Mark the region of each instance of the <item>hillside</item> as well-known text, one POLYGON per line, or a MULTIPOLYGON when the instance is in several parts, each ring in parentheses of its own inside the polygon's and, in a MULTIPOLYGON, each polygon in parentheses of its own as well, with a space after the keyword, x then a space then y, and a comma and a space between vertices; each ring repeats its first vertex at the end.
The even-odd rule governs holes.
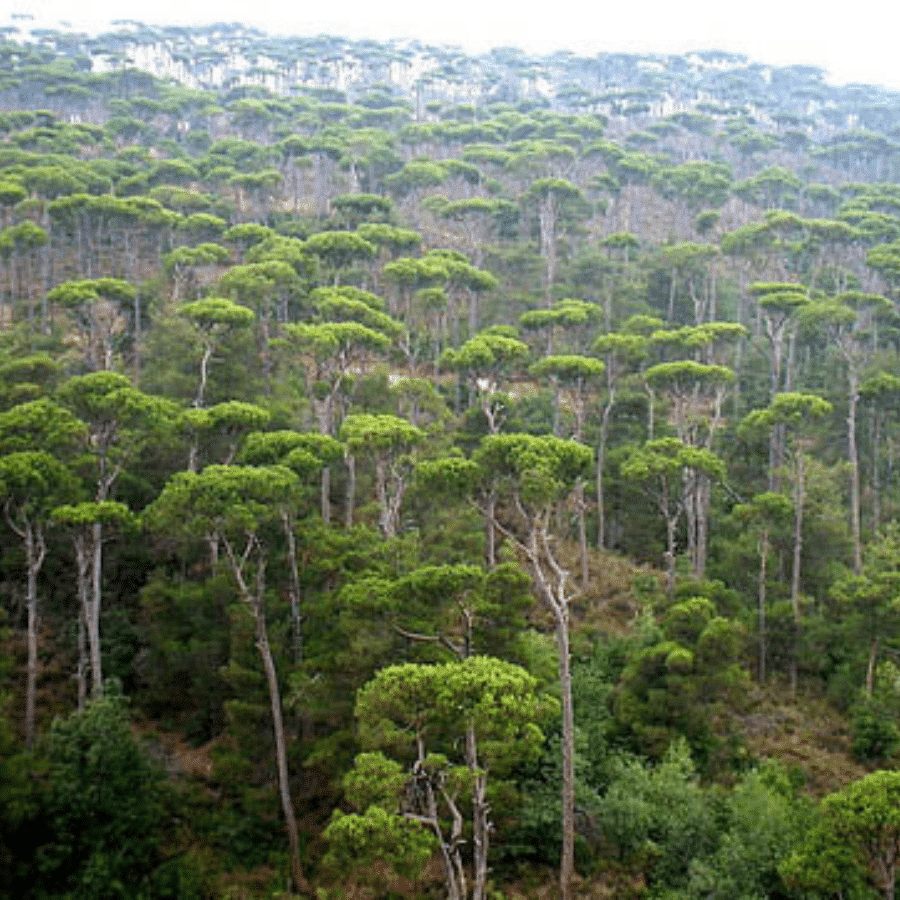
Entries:
POLYGON ((900 699, 896 589, 900 502, 900 95, 869 85, 834 86, 813 66, 766 67, 738 54, 534 56, 506 46, 475 57, 449 46, 269 35, 237 24, 162 29, 124 20, 98 36, 48 28, 22 14, 4 29, 0 55, 0 471, 5 513, 0 561, 0 894, 46 898, 201 898, 450 896, 728 898, 890 897, 892 873, 853 810, 885 797, 880 848, 895 838, 900 699))

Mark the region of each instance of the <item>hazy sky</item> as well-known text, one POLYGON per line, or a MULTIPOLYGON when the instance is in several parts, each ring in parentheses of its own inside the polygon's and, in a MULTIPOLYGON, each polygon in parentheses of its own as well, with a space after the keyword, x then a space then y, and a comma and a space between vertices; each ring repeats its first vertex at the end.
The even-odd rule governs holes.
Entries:
POLYGON ((754 61, 777 64, 805 63, 821 66, 835 83, 866 82, 900 90, 900 54, 897 47, 900 30, 900 6, 885 0, 742 0, 608 0, 604 3, 586 0, 348 0, 96 0, 74 4, 69 0, 0 0, 0 9, 34 14, 52 26, 63 20, 84 28, 89 14, 93 22, 132 18, 146 24, 191 24, 221 21, 246 23, 274 33, 306 35, 327 34, 374 38, 413 37, 432 43, 457 44, 476 51, 495 46, 517 46, 532 53, 568 49, 586 56, 603 51, 674 52, 702 49, 718 49, 744 53, 754 61))

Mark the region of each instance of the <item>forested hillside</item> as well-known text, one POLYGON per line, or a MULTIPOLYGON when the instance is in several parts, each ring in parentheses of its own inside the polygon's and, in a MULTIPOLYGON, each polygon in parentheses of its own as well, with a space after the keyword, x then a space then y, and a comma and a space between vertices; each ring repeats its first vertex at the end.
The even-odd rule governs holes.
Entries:
POLYGON ((0 482, 4 510, 0 577, 0 894, 16 898, 229 898, 644 898, 648 900, 893 898, 900 832, 900 131, 900 95, 866 85, 833 86, 812 66, 773 68, 729 53, 533 57, 510 47, 472 58, 457 48, 325 38, 276 38, 237 25, 158 29, 127 21, 100 37, 39 28, 18 16, 0 41, 0 482))

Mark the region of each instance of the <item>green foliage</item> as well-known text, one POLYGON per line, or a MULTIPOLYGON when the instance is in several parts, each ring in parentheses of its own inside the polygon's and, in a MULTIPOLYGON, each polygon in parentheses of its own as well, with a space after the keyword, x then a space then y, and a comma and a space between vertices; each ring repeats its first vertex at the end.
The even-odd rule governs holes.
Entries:
MULTIPOLYGON (((43 767, 41 761, 24 751, 16 737, 13 722, 10 715, 11 696, 4 691, 0 693, 0 890, 9 896, 24 896, 35 888, 35 853, 40 842, 46 835, 46 824, 43 818, 43 798, 42 783, 35 778, 43 767)), ((0 639, 8 639, 7 629, 1 623, 5 617, 0 613, 0 639)), ((6 671, 1 671, 5 681, 6 671)))
POLYGON ((778 871, 782 863, 805 838, 810 817, 808 805, 797 798, 784 772, 774 765, 768 765, 745 775, 724 800, 715 850, 708 854, 698 854, 690 867, 690 878, 686 896, 693 898, 707 897, 713 894, 750 900, 761 897, 782 896, 785 887, 778 871))
POLYGON ((536 507, 541 507, 567 495, 575 481, 588 473, 592 460, 592 453, 589 448, 574 441, 543 435, 508 434, 510 435, 487 435, 473 458, 481 468, 485 477, 506 485, 522 500, 536 507))
POLYGON ((181 728, 186 738, 192 741, 206 741, 222 731, 225 723, 223 703, 229 694, 221 669, 229 658, 229 621, 226 611, 227 605, 233 601, 233 587, 230 580, 220 575, 202 584, 167 578, 157 572, 141 591, 137 628, 145 664, 141 668, 141 691, 137 700, 142 710, 167 728, 181 728))
MULTIPOLYGON (((749 655, 742 629, 756 611, 773 670, 799 659, 798 709, 821 687, 847 713, 856 756, 869 764, 894 762, 898 745, 897 635, 897 537, 881 530, 897 516, 897 315, 891 304, 900 286, 900 208, 895 97, 860 86, 833 86, 813 67, 761 67, 734 54, 537 56, 502 47, 473 61, 460 52, 322 37, 288 40, 226 23, 200 32, 127 22, 98 37, 46 30, 0 42, 0 81, 8 110, 0 115, 0 476, 7 522, 0 592, 17 630, 27 621, 19 581, 28 528, 55 511, 36 591, 40 709, 65 712, 73 703, 77 624, 71 540, 118 532, 101 567, 105 660, 133 683, 149 729, 169 727, 217 747, 213 778, 185 789, 165 874, 112 890, 117 862, 103 848, 74 883, 38 885, 45 895, 271 896, 284 847, 274 846, 268 714, 251 622, 227 562, 260 584, 280 683, 293 680, 296 708, 287 715, 294 790, 310 860, 356 746, 349 707, 359 686, 396 661, 440 664, 475 651, 531 664, 547 684, 552 648, 519 563, 483 569, 482 555, 558 562, 552 583, 571 586, 572 537, 600 525, 582 595, 567 597, 572 625, 584 893, 654 897, 873 896, 861 857, 823 825, 785 886, 772 873, 781 849, 793 846, 792 799, 769 771, 735 781, 736 716, 749 655), (125 59, 164 44, 179 68, 218 70, 235 52, 252 63, 248 84, 194 90, 141 73, 125 59), (638 766, 622 747, 657 758, 685 734, 704 773, 723 782, 706 793, 684 761, 638 766), (791 525, 802 517, 799 596, 790 607, 791 525), (862 563, 849 552, 847 500, 861 508, 862 563), (630 591, 609 552, 650 564, 630 591), (656 568, 663 538, 672 578, 663 600, 656 568), (123 526, 142 507, 155 540, 123 526), (690 563, 724 584, 673 578, 690 563), (302 654, 290 642, 296 608, 303 620, 302 654), (685 110, 659 119, 672 90, 685 110), (345 524, 374 518, 376 498, 382 531, 345 524), (675 808, 695 830, 678 838, 675 808), (410 88, 400 71, 429 70, 410 88)), ((403 817, 402 794, 387 762, 361 759, 346 793, 387 785, 334 824, 329 891, 435 894, 433 885, 388 881, 385 872, 414 874, 427 853, 426 828, 403 817), (338 877, 368 867, 369 886, 338 877)), ((0 895, 29 896, 34 849, 50 828, 37 803, 50 777, 16 745, 26 633, 14 633, 0 662, 10 713, 0 721, 0 895)), ((555 851, 561 771, 551 736, 544 756, 490 786, 498 837, 517 836, 503 859, 545 863, 555 851)), ((473 772, 460 762, 463 739, 424 704, 433 743, 418 786, 442 784, 467 813, 473 772)), ((533 870, 514 875, 524 893, 540 893, 533 870)))
POLYGON ((400 815, 393 814, 376 805, 371 805, 362 813, 342 813, 336 810, 323 834, 329 845, 329 851, 323 863, 325 870, 333 878, 346 877, 348 873, 355 873, 361 882, 375 889, 379 897, 387 885, 389 875, 415 879, 419 877, 435 849, 436 841, 433 835, 414 822, 400 815), (387 866, 387 874, 379 870, 380 865, 387 866))
POLYGON ((598 832, 602 836, 604 853, 624 864, 644 872, 650 885, 661 889, 684 888, 689 880, 689 872, 693 860, 712 852, 717 838, 717 823, 713 804, 701 786, 685 742, 675 742, 656 766, 650 767, 636 760, 621 759, 614 763, 608 787, 602 797, 596 814, 598 832))
POLYGON ((740 665, 744 640, 739 625, 718 615, 710 600, 698 597, 681 601, 670 607, 661 623, 662 634, 634 653, 625 665, 614 699, 614 709, 619 727, 632 736, 637 752, 659 758, 678 735, 684 737, 703 766, 720 767, 734 751, 735 734, 727 726, 728 709, 737 704, 746 688, 747 677, 740 665))
POLYGON ((86 426, 69 410, 46 397, 20 404, 0 414, 0 448, 5 452, 21 452, 38 448, 48 453, 70 457, 86 436, 86 426))
POLYGON ((201 473, 179 472, 172 477, 160 496, 144 513, 143 520, 148 528, 166 533, 180 540, 192 541, 204 534, 217 531, 230 540, 239 541, 255 534, 262 522, 270 521, 277 516, 279 506, 292 504, 298 487, 297 475, 283 465, 259 466, 209 465, 201 473))
POLYGON ((545 714, 536 696, 534 679, 518 666, 488 657, 472 657, 461 661, 428 666, 410 664, 386 667, 358 694, 357 708, 362 746, 387 749, 405 759, 415 759, 417 737, 428 740, 428 749, 452 750, 441 742, 442 731, 452 742, 469 727, 474 728, 481 765, 499 773, 517 760, 535 752, 542 738, 534 723, 545 714))
POLYGON ((892 896, 898 865, 897 846, 900 839, 900 773, 881 770, 870 774, 825 798, 821 806, 821 819, 811 831, 805 843, 785 861, 781 869, 786 880, 801 887, 823 892, 858 891, 863 877, 887 898, 892 896))
POLYGON ((131 735, 126 700, 109 686, 105 697, 91 703, 87 708, 55 722, 47 739, 48 781, 46 812, 50 835, 39 851, 37 869, 49 895, 89 899, 138 894, 146 890, 150 875, 158 862, 158 828, 160 824, 160 775, 131 735))
MULTIPOLYGON (((871 763, 881 763, 891 758, 900 747, 900 729, 897 724, 897 716, 900 699, 896 691, 896 685, 892 685, 886 692, 883 688, 874 696, 860 698, 851 710, 852 748, 854 755, 861 761, 871 763)), ((887 673, 883 671, 879 673, 882 681, 887 673)))

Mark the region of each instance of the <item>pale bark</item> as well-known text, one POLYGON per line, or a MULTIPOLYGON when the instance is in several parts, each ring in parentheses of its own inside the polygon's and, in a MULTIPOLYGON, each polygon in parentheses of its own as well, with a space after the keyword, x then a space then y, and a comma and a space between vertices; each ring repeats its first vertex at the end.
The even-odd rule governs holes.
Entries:
POLYGON ((769 541, 768 529, 764 529, 759 541, 760 551, 760 565, 758 591, 758 618, 759 638, 758 661, 758 676, 760 683, 764 683, 767 676, 767 589, 769 541))
POLYGON ((288 512, 283 512, 282 518, 288 550, 289 584, 289 595, 291 615, 291 640, 293 661, 298 664, 303 660, 303 637, 301 603, 301 592, 296 540, 294 532, 294 517, 288 512))
POLYGON ((569 631, 569 607, 570 597, 568 591, 569 573, 561 566, 553 551, 549 527, 551 511, 550 507, 532 516, 525 515, 520 498, 514 497, 515 503, 528 522, 528 535, 521 540, 495 519, 496 528, 512 540, 524 554, 532 574, 538 595, 554 621, 557 644, 562 714, 562 783, 561 788, 562 824, 562 837, 560 871, 560 884, 561 900, 571 900, 574 873, 575 805, 574 740, 574 719, 570 662, 569 631))
POLYGON ((250 535, 241 557, 236 555, 230 541, 223 541, 242 600, 248 605, 255 622, 255 639, 266 677, 271 709, 279 797, 285 822, 289 845, 291 875, 294 889, 305 892, 310 888, 303 873, 300 860, 298 827, 291 800, 281 696, 279 685, 268 636, 265 613, 265 556, 255 535, 250 535), (255 556, 255 579, 252 588, 245 578, 245 568, 251 556, 255 556))
POLYGON ((569 597, 567 591, 568 574, 559 564, 551 548, 547 518, 533 524, 527 547, 528 557, 541 597, 554 618, 557 644, 562 713, 562 779, 561 794, 562 816, 562 839, 560 869, 560 888, 562 900, 570 900, 574 872, 575 796, 574 753, 574 719, 570 665, 569 630, 569 597))
POLYGON ((603 480, 608 436, 608 425, 610 416, 615 400, 615 391, 610 387, 607 401, 604 405, 601 417, 600 430, 597 454, 596 485, 597 509, 598 520, 597 525, 597 547, 601 550, 607 549, 605 503, 605 496, 603 480))
POLYGON ((308 885, 302 871, 299 852, 299 832, 290 795, 285 736, 281 700, 276 671, 268 638, 263 601, 261 596, 257 596, 250 605, 256 624, 256 644, 260 654, 266 676, 270 698, 280 799, 288 836, 292 879, 295 889, 299 891, 308 891, 308 885))
POLYGON ((74 544, 76 560, 79 605, 78 620, 78 659, 76 676, 78 684, 78 708, 82 709, 86 706, 88 691, 88 679, 87 674, 90 668, 90 658, 87 642, 87 619, 90 602, 90 556, 88 552, 88 544, 83 534, 75 533, 74 544))
POLYGON ((859 398, 859 378, 851 368, 849 390, 847 424, 848 458, 850 470, 850 509, 851 531, 853 547, 853 565, 854 573, 858 575, 862 567, 861 518, 859 455, 857 443, 857 410, 859 398))
POLYGON ((27 629, 28 654, 27 661, 25 729, 25 744, 28 749, 32 747, 35 735, 36 695, 39 664, 37 634, 39 621, 38 615, 37 577, 47 552, 42 530, 29 524, 21 530, 14 528, 24 539, 26 556, 27 576, 26 603, 28 616, 27 629))
POLYGON ((438 814, 437 800, 432 779, 424 767, 425 753, 424 745, 421 735, 417 735, 417 747, 418 757, 413 769, 413 774, 425 800, 425 815, 407 814, 408 818, 421 822, 431 827, 439 845, 447 882, 448 900, 466 900, 465 872, 451 843, 447 841, 441 827, 438 814))
POLYGON ((468 767, 473 774, 472 799, 473 849, 473 877, 472 900, 485 900, 488 870, 488 854, 491 825, 489 817, 490 808, 486 798, 487 782, 487 772, 479 769, 476 737, 474 728, 470 726, 466 734, 466 755, 468 767))
POLYGON ((548 192, 546 196, 542 198, 539 207, 540 243, 540 251, 545 260, 546 266, 546 278, 545 295, 548 306, 550 301, 552 287, 556 280, 557 264, 556 234, 557 212, 552 192, 548 192))
POLYGON ((102 524, 94 523, 91 527, 91 552, 92 556, 91 589, 88 607, 86 611, 87 634, 90 653, 92 679, 92 693, 95 698, 102 696, 103 691, 102 663, 100 637, 100 611, 102 592, 102 524))
POLYGON ((347 493, 345 515, 345 527, 349 529, 353 526, 355 514, 356 486, 356 459, 354 455, 347 453, 345 459, 348 475, 347 493))
POLYGON ((566 605, 557 621, 556 631, 558 648, 558 660, 562 707, 562 840, 560 874, 560 890, 562 900, 568 900, 571 896, 574 862, 575 807, 574 802, 574 712, 571 685, 568 610, 566 605))
POLYGON ((798 673, 798 652, 801 629, 800 586, 802 547, 802 536, 805 496, 805 462, 803 452, 798 448, 796 452, 794 498, 794 538, 791 592, 793 623, 792 645, 790 668, 790 677, 791 693, 796 694, 798 673))
POLYGON ((867 663, 865 690, 867 698, 871 699, 873 693, 879 645, 879 637, 876 635, 871 639, 867 663))
POLYGON ((197 394, 193 404, 194 408, 199 409, 203 408, 204 404, 206 388, 208 383, 208 374, 209 366, 213 353, 213 346, 211 342, 207 342, 204 347, 204 351, 201 358, 200 365, 200 377, 197 394))

